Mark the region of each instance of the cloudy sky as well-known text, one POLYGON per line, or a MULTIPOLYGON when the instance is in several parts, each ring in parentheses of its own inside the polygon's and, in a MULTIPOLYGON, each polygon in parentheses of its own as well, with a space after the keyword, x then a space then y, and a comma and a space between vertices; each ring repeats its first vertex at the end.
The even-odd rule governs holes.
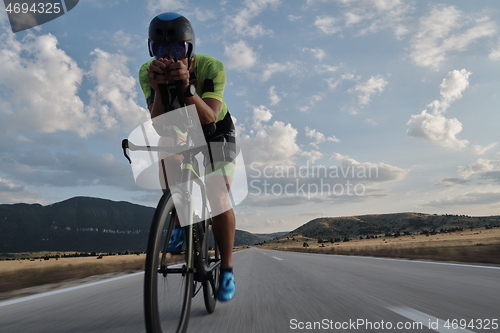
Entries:
POLYGON ((147 50, 147 24, 157 13, 176 10, 190 19, 196 31, 196 52, 212 55, 225 63, 227 74, 225 98, 237 126, 250 194, 236 209, 239 229, 255 232, 289 231, 316 217, 412 211, 416 212, 479 215, 500 214, 500 92, 500 15, 498 1, 319 0, 177 1, 82 0, 71 12, 39 27, 13 34, 4 10, 0 14, 0 203, 32 203, 49 204, 77 196, 91 196, 155 206, 161 192, 142 189, 135 184, 130 165, 122 155, 120 142, 136 127, 149 119, 136 75, 140 66, 150 58, 147 50))

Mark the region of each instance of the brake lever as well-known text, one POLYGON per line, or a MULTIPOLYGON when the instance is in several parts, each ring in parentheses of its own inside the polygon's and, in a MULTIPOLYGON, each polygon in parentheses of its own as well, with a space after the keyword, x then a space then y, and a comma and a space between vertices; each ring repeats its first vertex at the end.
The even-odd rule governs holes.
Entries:
POLYGON ((128 139, 123 139, 122 142, 122 147, 124 154, 125 158, 126 157, 130 164, 132 164, 132 162, 130 158, 127 154, 127 153, 126 149, 129 148, 129 144, 128 139))

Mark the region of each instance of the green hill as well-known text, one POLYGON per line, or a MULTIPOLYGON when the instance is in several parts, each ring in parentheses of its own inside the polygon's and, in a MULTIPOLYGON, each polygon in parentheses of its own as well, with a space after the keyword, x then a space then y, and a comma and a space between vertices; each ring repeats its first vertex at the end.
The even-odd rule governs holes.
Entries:
POLYGON ((500 226, 500 216, 474 217, 463 215, 434 215, 418 213, 398 213, 396 214, 368 215, 347 217, 326 217, 314 219, 291 232, 287 236, 295 236, 300 235, 311 238, 328 240, 345 237, 351 238, 368 237, 383 235, 391 236, 391 235, 419 233, 429 233, 438 232, 460 228, 464 229, 471 228, 500 226))

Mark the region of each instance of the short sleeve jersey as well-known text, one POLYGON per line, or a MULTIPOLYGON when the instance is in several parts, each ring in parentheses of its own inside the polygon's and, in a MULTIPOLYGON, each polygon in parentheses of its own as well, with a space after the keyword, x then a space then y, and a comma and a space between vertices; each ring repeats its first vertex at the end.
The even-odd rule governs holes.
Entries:
MULTIPOLYGON (((223 99, 224 92, 226 81, 226 75, 223 63, 217 59, 208 55, 200 54, 194 54, 194 74, 191 78, 191 83, 196 86, 196 93, 203 98, 214 98, 222 103, 216 122, 221 121, 228 114, 228 109, 226 104, 223 99)), ((154 92, 149 83, 147 76, 147 68, 154 59, 151 60, 142 65, 139 72, 139 79, 142 90, 147 102, 154 93, 154 92)))

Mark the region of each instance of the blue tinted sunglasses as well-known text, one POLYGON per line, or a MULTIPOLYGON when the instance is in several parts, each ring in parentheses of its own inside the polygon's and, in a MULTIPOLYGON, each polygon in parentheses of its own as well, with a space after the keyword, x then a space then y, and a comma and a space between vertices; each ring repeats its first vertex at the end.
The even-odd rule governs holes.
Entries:
POLYGON ((157 42, 150 40, 149 43, 149 48, 152 55, 156 57, 156 59, 162 58, 169 59, 176 59, 181 60, 187 58, 188 47, 190 45, 186 42, 177 42, 173 43, 157 42))

